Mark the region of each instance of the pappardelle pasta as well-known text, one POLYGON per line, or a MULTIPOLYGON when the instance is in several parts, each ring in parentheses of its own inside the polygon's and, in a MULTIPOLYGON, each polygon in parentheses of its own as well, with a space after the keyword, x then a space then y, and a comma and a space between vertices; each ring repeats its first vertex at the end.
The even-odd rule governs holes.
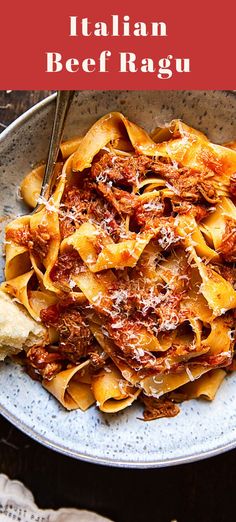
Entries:
POLYGON ((30 376, 41 381, 43 386, 69 411, 78 408, 85 410, 95 403, 105 413, 115 413, 129 406, 138 399, 144 403, 144 420, 176 415, 179 411, 178 402, 194 398, 213 399, 226 374, 234 369, 234 359, 236 292, 236 205, 236 153, 233 143, 223 146, 212 144, 205 135, 178 120, 172 121, 168 127, 155 129, 150 135, 120 113, 113 112, 99 119, 85 135, 62 143, 59 160, 55 167, 54 186, 48 198, 39 198, 44 169, 42 164, 27 175, 21 185, 22 197, 32 209, 39 200, 40 206, 36 213, 18 217, 6 227, 6 257, 5 280, 0 289, 18 300, 33 319, 44 326, 46 334, 40 342, 21 352, 17 360, 25 366, 30 376))

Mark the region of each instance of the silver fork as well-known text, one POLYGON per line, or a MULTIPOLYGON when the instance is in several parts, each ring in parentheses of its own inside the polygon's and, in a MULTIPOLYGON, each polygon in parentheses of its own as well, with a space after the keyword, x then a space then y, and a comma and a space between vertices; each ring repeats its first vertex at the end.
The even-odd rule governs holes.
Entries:
MULTIPOLYGON (((42 197, 48 199, 50 196, 54 180, 53 177, 53 171, 58 157, 60 145, 64 128, 65 122, 69 108, 71 104, 75 91, 57 91, 56 105, 52 130, 51 135, 48 153, 43 181, 40 194, 40 198, 42 197)), ((33 209, 32 214, 38 211, 41 204, 37 203, 36 207, 33 209)))

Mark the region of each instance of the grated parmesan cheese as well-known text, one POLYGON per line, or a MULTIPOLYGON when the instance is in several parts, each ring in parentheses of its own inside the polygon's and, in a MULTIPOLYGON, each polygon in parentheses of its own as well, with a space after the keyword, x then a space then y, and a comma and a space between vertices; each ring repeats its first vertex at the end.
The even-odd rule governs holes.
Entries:
POLYGON ((72 290, 75 286, 76 288, 76 283, 72 278, 69 282, 69 286, 72 290))
POLYGON ((195 379, 191 371, 187 365, 186 367, 186 372, 188 376, 190 381, 193 382, 195 379))

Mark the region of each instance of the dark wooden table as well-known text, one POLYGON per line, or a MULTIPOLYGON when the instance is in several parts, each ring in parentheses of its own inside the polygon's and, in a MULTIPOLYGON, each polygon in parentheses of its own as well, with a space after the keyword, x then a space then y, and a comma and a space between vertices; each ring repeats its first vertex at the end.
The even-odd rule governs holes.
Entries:
MULTIPOLYGON (((16 479, 23 481, 32 491, 39 506, 43 508, 58 508, 64 506, 79 507, 94 510, 111 518, 118 522, 169 522, 174 519, 180 522, 236 522, 236 516, 234 491, 236 482, 236 450, 205 461, 169 468, 146 470, 132 470, 103 467, 74 460, 56 453, 40 445, 23 434, 4 419, 0 417, 0 471, 16 479)), ((28 108, 47 95, 49 91, 40 91, 12 92, 0 91, 0 130, 28 108)))

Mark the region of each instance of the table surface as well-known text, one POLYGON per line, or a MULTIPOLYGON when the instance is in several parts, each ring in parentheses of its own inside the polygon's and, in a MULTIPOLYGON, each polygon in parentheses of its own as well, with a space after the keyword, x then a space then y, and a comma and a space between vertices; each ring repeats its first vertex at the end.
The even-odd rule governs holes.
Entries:
MULTIPOLYGON (((119 522, 146 522, 150 521, 161 522, 169 522, 174 519, 180 522, 235 522, 236 518, 234 507, 234 486, 236 479, 236 450, 200 462, 168 468, 145 470, 129 470, 95 465, 74 460, 49 450, 26 436, 0 416, 0 472, 6 473, 9 477, 23 481, 32 491, 38 505, 42 508, 76 507, 94 510, 119 522)), ((49 94, 49 91, 0 91, 0 131, 28 108, 49 94)))

